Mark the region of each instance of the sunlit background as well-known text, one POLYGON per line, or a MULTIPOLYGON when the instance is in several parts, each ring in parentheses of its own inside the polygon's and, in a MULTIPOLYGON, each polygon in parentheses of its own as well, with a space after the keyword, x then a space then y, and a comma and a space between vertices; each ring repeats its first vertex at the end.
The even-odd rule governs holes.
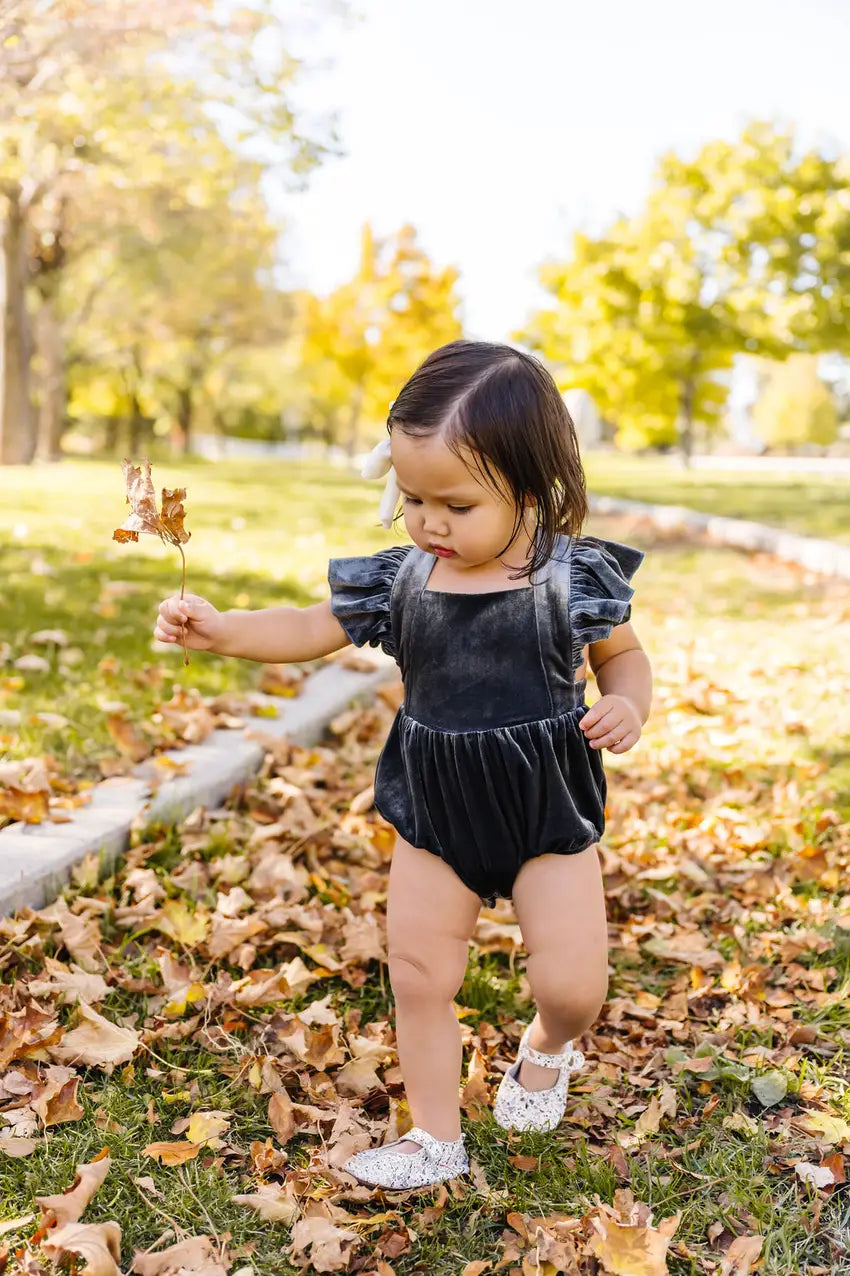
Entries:
MULTIPOLYGON (((458 335, 515 342, 540 353, 569 397, 586 449, 673 450, 700 460, 706 453, 792 453, 839 461, 847 440, 850 242, 850 109, 843 63, 850 23, 842 0, 718 2, 706 17, 670 0, 650 4, 421 0, 154 4, 1 2, 5 290, 0 447, 2 463, 162 446, 216 455, 223 439, 286 442, 287 451, 329 445, 353 456, 379 437, 388 401, 427 351, 458 335)), ((257 449, 231 442, 230 454, 257 449)))

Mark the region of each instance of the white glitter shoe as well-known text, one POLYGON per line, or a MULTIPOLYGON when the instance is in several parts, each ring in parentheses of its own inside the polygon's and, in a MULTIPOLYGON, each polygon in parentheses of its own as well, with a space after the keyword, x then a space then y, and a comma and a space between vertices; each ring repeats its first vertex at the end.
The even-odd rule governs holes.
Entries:
POLYGON ((505 1129, 551 1131, 558 1127, 565 1111, 570 1072, 583 1067, 585 1058, 581 1051, 572 1049, 572 1041, 568 1042, 564 1052, 557 1054, 544 1054, 527 1045, 531 1024, 526 1027, 521 1039, 516 1061, 504 1075, 498 1090, 493 1111, 496 1122, 505 1129), (527 1090, 516 1078, 523 1059, 540 1066, 560 1070, 553 1087, 538 1091, 527 1090))
POLYGON ((469 1162, 464 1147, 463 1134, 457 1141, 439 1141, 419 1127, 413 1127, 400 1139, 380 1147, 365 1150, 356 1154, 343 1164, 343 1169, 367 1185, 399 1190, 428 1186, 459 1176, 469 1171, 469 1162), (404 1141, 413 1141, 421 1145, 415 1153, 405 1153, 394 1150, 404 1141))

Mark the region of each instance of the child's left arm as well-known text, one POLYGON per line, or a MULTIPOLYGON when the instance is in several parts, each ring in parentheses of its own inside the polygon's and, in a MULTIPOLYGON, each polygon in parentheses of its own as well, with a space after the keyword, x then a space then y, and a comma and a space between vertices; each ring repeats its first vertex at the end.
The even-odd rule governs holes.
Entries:
POLYGON ((581 719, 580 726, 593 749, 607 748, 611 753, 624 753, 634 746, 649 715, 652 691, 652 675, 648 659, 630 622, 614 627, 608 638, 589 645, 589 663, 595 674, 601 697, 581 719))

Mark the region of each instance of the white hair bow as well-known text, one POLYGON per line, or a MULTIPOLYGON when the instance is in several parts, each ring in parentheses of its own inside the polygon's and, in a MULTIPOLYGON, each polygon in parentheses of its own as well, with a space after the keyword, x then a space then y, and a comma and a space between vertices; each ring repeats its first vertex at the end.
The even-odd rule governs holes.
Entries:
POLYGON ((387 530, 391 527, 401 494, 391 460, 390 437, 385 437, 374 447, 367 457, 361 469, 361 477, 369 479, 388 476, 379 507, 379 520, 387 530))

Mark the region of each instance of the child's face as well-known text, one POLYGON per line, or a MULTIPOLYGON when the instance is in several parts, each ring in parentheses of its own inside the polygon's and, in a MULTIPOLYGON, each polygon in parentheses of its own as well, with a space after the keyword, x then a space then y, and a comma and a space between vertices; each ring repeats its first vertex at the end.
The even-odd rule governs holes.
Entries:
MULTIPOLYGON (((493 561, 511 538, 516 518, 514 502, 495 491, 477 471, 471 452, 460 458, 447 447, 439 434, 414 437, 395 429, 391 435, 392 462, 402 494, 405 525, 413 542, 426 552, 435 553, 439 547, 454 552, 437 556, 449 558, 457 568, 482 566, 493 561)), ((530 555, 531 541, 527 531, 522 527, 511 550, 511 567, 516 556, 523 564, 530 555)))

